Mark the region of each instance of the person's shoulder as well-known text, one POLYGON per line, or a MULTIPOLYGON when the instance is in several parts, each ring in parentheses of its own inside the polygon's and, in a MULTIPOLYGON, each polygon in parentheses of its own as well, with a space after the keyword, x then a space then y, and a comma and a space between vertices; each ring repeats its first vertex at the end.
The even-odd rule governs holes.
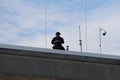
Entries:
POLYGON ((62 39, 64 38, 60 37, 58 37, 62 39))
POLYGON ((56 39, 56 37, 53 37, 53 39, 56 39))

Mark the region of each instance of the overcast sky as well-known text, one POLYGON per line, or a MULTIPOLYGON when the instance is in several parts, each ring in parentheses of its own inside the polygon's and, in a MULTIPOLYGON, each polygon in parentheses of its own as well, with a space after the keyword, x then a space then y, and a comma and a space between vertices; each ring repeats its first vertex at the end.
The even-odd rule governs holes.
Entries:
POLYGON ((62 45, 66 48, 67 45, 70 46, 70 50, 73 51, 80 51, 79 40, 79 30, 78 26, 81 25, 81 36, 83 43, 83 51, 86 52, 86 43, 87 45, 87 52, 99 53, 99 28, 101 28, 108 32, 106 36, 101 36, 102 40, 102 54, 120 55, 120 34, 119 36, 120 30, 120 4, 120 0, 86 0, 86 12, 87 22, 85 23, 85 0, 0 0, 0 44, 7 44, 18 45, 36 47, 43 48, 47 48, 45 47, 52 49, 51 39, 55 36, 55 32, 59 31, 63 35, 61 35, 64 39, 66 44, 62 45), (87 25, 87 40, 86 37, 86 29, 85 24, 88 24, 87 25))

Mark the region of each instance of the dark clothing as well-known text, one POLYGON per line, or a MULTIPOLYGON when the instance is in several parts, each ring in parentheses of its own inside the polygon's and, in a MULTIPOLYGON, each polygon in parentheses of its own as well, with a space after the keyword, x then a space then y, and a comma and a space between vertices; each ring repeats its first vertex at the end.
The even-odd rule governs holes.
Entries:
POLYGON ((65 50, 63 46, 61 45, 64 43, 64 39, 61 37, 54 37, 51 42, 53 45, 53 49, 56 49, 65 50))

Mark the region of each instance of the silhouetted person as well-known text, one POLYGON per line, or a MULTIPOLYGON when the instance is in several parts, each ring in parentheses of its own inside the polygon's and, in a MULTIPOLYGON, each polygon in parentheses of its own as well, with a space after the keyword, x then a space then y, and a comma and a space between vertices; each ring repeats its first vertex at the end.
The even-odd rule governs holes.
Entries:
POLYGON ((56 35, 52 40, 51 42, 53 45, 53 49, 56 49, 65 50, 63 46, 61 45, 64 44, 64 40, 61 36, 60 38, 61 33, 60 32, 56 32, 55 36, 56 35))

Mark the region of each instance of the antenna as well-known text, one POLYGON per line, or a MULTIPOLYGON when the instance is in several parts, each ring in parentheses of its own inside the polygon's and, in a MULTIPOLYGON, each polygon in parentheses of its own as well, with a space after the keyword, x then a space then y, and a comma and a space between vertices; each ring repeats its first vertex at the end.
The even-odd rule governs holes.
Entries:
POLYGON ((84 12, 85 24, 85 36, 86 48, 86 54, 87 52, 88 45, 87 36, 87 2, 88 1, 84 0, 84 10, 85 8, 84 12))
POLYGON ((47 3, 48 5, 47 1, 48 0, 45 0, 45 46, 47 49, 47 3))
POLYGON ((82 45, 81 34, 81 29, 79 24, 79 40, 80 44, 79 42, 81 53, 82 51, 82 45))

